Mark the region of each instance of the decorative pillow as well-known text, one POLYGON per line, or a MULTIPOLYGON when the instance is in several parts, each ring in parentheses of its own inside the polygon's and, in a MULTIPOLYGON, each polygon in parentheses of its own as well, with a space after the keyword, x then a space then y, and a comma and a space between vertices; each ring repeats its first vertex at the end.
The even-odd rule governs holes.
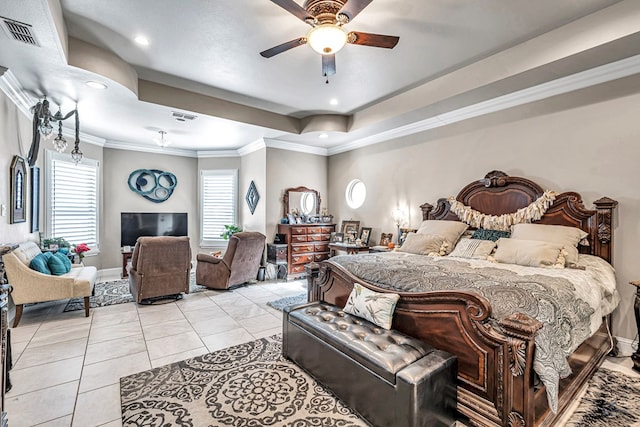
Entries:
POLYGON ((443 237, 447 245, 446 251, 445 255, 453 250, 453 249, 463 233, 467 230, 468 225, 459 221, 439 220, 424 220, 421 225, 416 234, 423 234, 434 235, 443 237))
POLYGON ((344 307, 345 312, 365 319, 387 330, 391 328, 395 307, 400 297, 398 294, 390 293, 379 293, 368 289, 354 282, 354 287, 344 307))
POLYGON ((505 263, 536 267, 543 267, 564 268, 565 262, 565 257, 562 245, 536 240, 530 240, 502 238, 497 241, 497 248, 493 258, 500 263, 505 263))
POLYGON ((64 253, 57 251, 54 255, 62 260, 65 266, 66 272, 69 273, 72 267, 71 261, 68 256, 64 253))
POLYGON ((35 256, 30 262, 29 267, 34 270, 44 274, 51 275, 51 272, 47 264, 47 257, 42 253, 35 256))
POLYGON ((471 238, 473 239, 460 239, 453 251, 448 256, 465 258, 486 259, 491 253, 496 246, 495 242, 491 240, 481 240, 471 238))
POLYGON ((566 266, 574 268, 578 266, 578 252, 577 247, 580 242, 588 236, 588 233, 576 227, 563 226, 559 225, 533 224, 515 224, 511 236, 512 239, 520 239, 544 241, 550 243, 559 244, 563 245, 566 252, 566 266))
POLYGON ((485 229, 476 229, 471 236, 471 239, 489 240, 494 242, 501 238, 509 238, 511 233, 508 231, 495 230, 485 229))
POLYGON ((408 233, 404 242, 401 247, 397 249, 397 251, 421 255, 427 255, 440 256, 446 254, 446 244, 443 237, 434 235, 425 234, 408 233))
POLYGON ((52 275, 61 275, 65 274, 69 272, 71 268, 70 262, 66 256, 62 254, 55 253, 49 258, 48 262, 48 266, 50 270, 52 275), (68 263, 68 269, 67 266, 67 261, 68 263))

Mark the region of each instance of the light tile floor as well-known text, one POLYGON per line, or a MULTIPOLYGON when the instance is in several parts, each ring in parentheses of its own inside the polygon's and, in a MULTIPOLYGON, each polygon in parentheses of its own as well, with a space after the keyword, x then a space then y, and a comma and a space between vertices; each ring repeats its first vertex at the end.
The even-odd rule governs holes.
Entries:
MULTIPOLYGON (((208 291, 186 295, 182 300, 161 305, 146 306, 129 303, 92 309, 88 318, 84 316, 84 310, 63 313, 67 300, 40 304, 25 308, 22 321, 18 327, 11 330, 12 350, 14 366, 11 372, 12 388, 4 399, 10 427, 33 426, 62 427, 121 426, 119 378, 127 375, 281 332, 282 318, 281 312, 265 305, 270 301, 304 292, 306 285, 305 281, 275 282, 261 282, 231 291, 208 291)), ((631 368, 631 359, 627 358, 608 358, 603 366, 638 376, 631 368)), ((118 277, 99 277, 99 280, 114 280, 118 277)))
MULTIPOLYGON (((147 306, 129 303, 91 309, 89 317, 84 317, 84 310, 63 313, 67 300, 51 302, 26 307, 20 325, 11 331, 13 366, 10 376, 13 387, 5 396, 5 405, 10 426, 68 426, 121 426, 119 379, 124 376, 281 332, 282 313, 266 305, 268 301, 299 294, 306 290, 306 282, 302 281, 261 282, 229 291, 207 291, 185 295, 182 300, 166 304, 147 306)), ((118 278, 104 276, 98 280, 114 280, 118 278)))

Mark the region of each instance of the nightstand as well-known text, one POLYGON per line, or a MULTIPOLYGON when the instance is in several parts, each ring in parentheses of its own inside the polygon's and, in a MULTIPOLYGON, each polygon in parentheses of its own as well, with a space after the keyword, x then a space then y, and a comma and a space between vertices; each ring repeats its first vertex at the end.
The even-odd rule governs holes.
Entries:
POLYGON ((391 249, 386 246, 373 246, 369 248, 369 252, 372 253, 376 253, 389 252, 393 250, 391 249))
MULTIPOLYGON (((640 333, 640 281, 633 281, 629 283, 636 287, 636 293, 634 305, 635 313, 636 324, 639 335, 640 333)), ((633 370, 640 372, 640 342, 638 348, 631 356, 631 358, 634 364, 633 370)))

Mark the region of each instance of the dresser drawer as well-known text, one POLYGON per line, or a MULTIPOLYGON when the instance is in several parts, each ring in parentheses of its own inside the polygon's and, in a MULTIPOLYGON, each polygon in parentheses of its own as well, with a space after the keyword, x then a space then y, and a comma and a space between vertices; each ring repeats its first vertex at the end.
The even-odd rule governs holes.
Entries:
POLYGON ((308 230, 308 234, 322 234, 322 227, 318 226, 316 227, 309 227, 308 230))
POLYGON ((321 233, 324 234, 329 234, 334 231, 335 231, 334 226, 325 226, 321 227, 321 233))
POLYGON ((292 246, 292 254, 312 253, 316 251, 313 244, 295 244, 293 245, 292 246))
POLYGON ((329 252, 329 244, 327 243, 315 243, 314 246, 314 252, 329 252))
POLYGON ((305 271, 305 265, 303 264, 301 265, 291 265, 290 268, 290 273, 304 273, 305 271))
POLYGON ((329 241, 330 239, 330 235, 316 234, 312 234, 314 235, 309 235, 307 236, 307 240, 310 242, 316 242, 329 241), (325 239, 325 236, 329 237, 325 239))
POLYGON ((314 256, 305 254, 306 255, 292 255, 291 260, 292 264, 305 264, 313 261, 314 260, 314 256))
POLYGON ((329 258, 329 254, 327 253, 323 253, 319 254, 315 254, 314 256, 314 260, 317 262, 319 262, 325 260, 329 258))
POLYGON ((291 234, 300 235, 308 234, 307 233, 307 227, 291 227, 291 234))
POLYGON ((293 235, 292 233, 291 238, 291 243, 300 243, 307 242, 307 235, 293 235))

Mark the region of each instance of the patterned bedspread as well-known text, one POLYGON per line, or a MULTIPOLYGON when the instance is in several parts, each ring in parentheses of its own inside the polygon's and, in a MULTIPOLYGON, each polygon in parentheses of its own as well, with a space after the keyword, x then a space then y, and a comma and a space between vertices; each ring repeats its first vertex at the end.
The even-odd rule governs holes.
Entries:
POLYGON ((546 387, 550 407, 555 413, 557 409, 559 380, 571 374, 567 358, 579 345, 600 327, 603 316, 612 312, 619 302, 613 267, 596 256, 580 255, 580 265, 586 266, 585 270, 538 268, 496 263, 481 260, 446 257, 433 257, 393 252, 389 253, 335 256, 331 260, 359 278, 389 290, 403 292, 417 292, 450 290, 473 291, 485 297, 492 305, 492 318, 500 320, 515 312, 525 313, 543 323, 544 327, 537 333, 535 340, 534 369, 546 387))

